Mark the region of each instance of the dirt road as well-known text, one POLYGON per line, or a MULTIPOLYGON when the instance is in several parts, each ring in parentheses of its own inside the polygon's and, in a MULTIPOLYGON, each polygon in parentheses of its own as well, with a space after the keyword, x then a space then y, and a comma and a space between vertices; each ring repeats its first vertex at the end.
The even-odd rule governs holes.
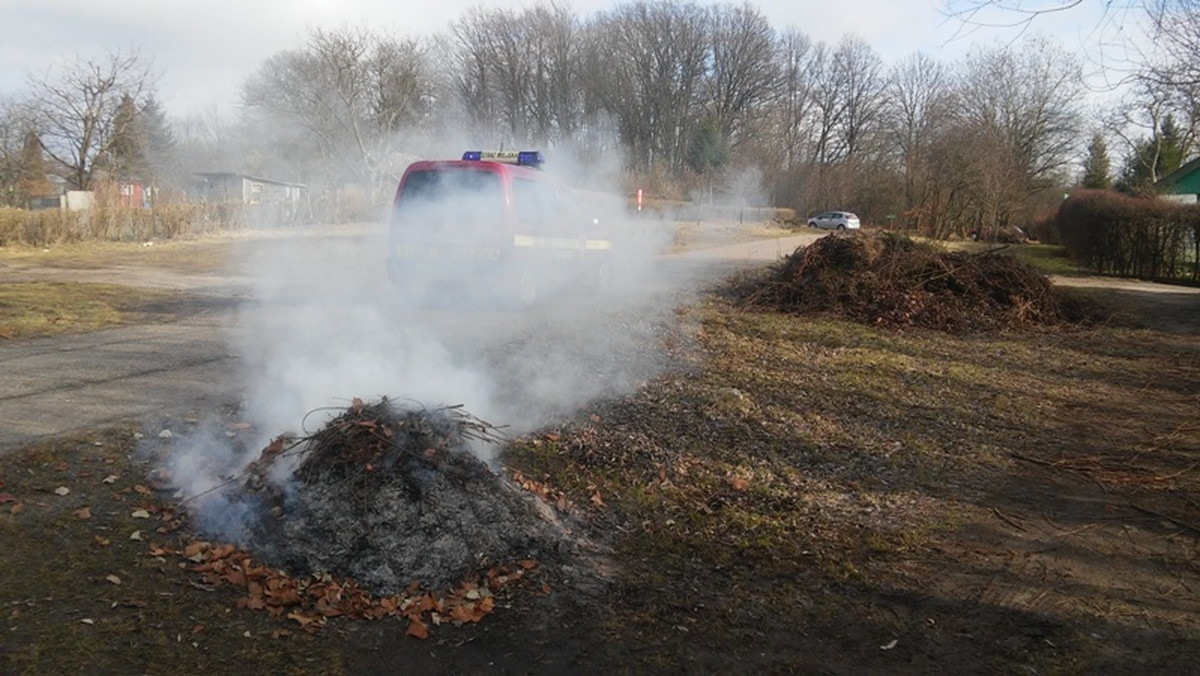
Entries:
MULTIPOLYGON (((286 321, 238 323, 238 307, 253 301, 256 316, 286 316, 309 296, 334 287, 345 287, 350 298, 372 299, 383 293, 382 264, 363 255, 379 256, 378 234, 345 231, 325 237, 275 238, 271 247, 261 247, 240 266, 251 271, 269 264, 287 272, 265 284, 252 282, 250 277, 174 274, 160 269, 132 274, 126 266, 79 271, 21 266, 0 267, 0 283, 57 276, 78 281, 132 282, 192 292, 198 300, 194 311, 174 323, 119 327, 80 335, 0 343, 0 454, 36 440, 124 420, 196 416, 239 401, 242 394, 239 376, 243 366, 233 339, 239 332, 280 330, 286 321), (334 271, 380 269, 379 279, 372 275, 340 276, 334 271), (313 266, 312 251, 319 251, 322 265, 313 266)), ((689 285, 731 267, 773 261, 826 234, 813 233, 712 247, 662 257, 654 281, 665 289, 689 285)), ((1141 309, 1169 305, 1173 331, 1200 332, 1200 290, 1129 281, 1086 278, 1061 278, 1057 283, 1080 287, 1109 289, 1119 306, 1136 317, 1141 309)), ((459 320, 450 330, 465 352, 479 349, 466 325, 459 320)), ((489 318, 495 329, 503 330, 504 316, 489 318)), ((314 330, 299 322, 297 330, 314 330)))

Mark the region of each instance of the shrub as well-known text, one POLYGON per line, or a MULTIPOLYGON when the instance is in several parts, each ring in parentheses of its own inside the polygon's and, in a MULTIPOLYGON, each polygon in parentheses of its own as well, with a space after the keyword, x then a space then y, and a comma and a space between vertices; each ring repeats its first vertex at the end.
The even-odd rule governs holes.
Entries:
POLYGON ((1154 198, 1130 196, 1103 190, 1078 190, 1059 209, 1056 225, 1069 256, 1082 266, 1098 273, 1152 279, 1200 279, 1200 263, 1197 259, 1200 234, 1200 206, 1182 205, 1154 198))

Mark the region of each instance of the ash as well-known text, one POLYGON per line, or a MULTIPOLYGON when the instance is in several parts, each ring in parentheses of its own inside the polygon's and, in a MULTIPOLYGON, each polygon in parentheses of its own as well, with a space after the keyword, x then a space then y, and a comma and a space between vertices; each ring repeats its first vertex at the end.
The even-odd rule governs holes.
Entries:
POLYGON ((490 565, 525 559, 552 561, 570 553, 565 530, 547 506, 497 474, 471 452, 470 443, 496 441, 491 427, 456 408, 404 409, 385 399, 367 406, 359 400, 315 434, 298 440, 275 439, 249 468, 239 483, 220 496, 226 508, 245 513, 240 531, 231 535, 238 545, 293 575, 333 575, 347 577, 378 594, 397 594, 415 582, 431 589, 449 588, 490 565), (289 461, 295 467, 286 481, 272 479, 289 461))

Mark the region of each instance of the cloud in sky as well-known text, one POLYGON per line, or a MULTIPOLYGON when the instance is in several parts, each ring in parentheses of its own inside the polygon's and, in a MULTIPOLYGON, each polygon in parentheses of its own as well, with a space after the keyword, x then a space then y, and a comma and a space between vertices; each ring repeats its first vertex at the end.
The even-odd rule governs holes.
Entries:
MULTIPOLYGON (((26 73, 40 73, 53 64, 74 56, 99 57, 114 51, 136 49, 151 59, 160 76, 158 92, 172 114, 235 106, 241 84, 269 55, 301 45, 310 29, 367 26, 403 35, 428 36, 444 31, 451 22, 472 7, 517 7, 535 4, 490 0, 441 0, 434 2, 383 0, 212 0, 202 3, 169 0, 149 4, 139 0, 43 0, 36 2, 8 1, 0 27, 0 95, 15 95, 26 87, 26 73)), ((754 3, 777 29, 796 27, 815 41, 835 43, 848 33, 859 35, 890 63, 917 49, 948 61, 962 56, 972 44, 1011 40, 1019 35, 1019 29, 991 28, 960 34, 961 23, 943 14, 944 0, 762 0, 754 3)), ((1086 44, 1089 33, 1101 22, 1104 3, 1097 1, 1071 11, 1041 17, 1031 30, 1052 35, 1068 48, 1086 44)), ((614 0, 577 0, 569 4, 581 17, 616 7, 614 0)))

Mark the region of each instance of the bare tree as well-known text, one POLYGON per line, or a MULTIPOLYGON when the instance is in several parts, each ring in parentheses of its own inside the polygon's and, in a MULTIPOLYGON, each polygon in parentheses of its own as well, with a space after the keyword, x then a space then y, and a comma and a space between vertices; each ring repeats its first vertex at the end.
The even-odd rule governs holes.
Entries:
POLYGON ((824 48, 814 49, 812 42, 806 35, 795 29, 790 29, 781 36, 776 53, 780 61, 781 87, 775 110, 777 121, 776 125, 783 144, 783 169, 790 170, 797 166, 804 154, 808 136, 808 126, 815 100, 813 85, 809 75, 811 61, 821 62, 824 57, 824 48))
POLYGON ((30 77, 30 84, 42 144, 55 169, 73 186, 79 189, 89 189, 99 164, 111 150, 111 145, 125 131, 119 127, 131 118, 117 115, 123 97, 137 102, 153 85, 148 65, 137 52, 115 52, 102 59, 94 60, 79 57, 62 63, 43 75, 30 77))
POLYGON ((425 48, 416 40, 395 38, 362 29, 344 29, 336 31, 314 30, 303 49, 282 52, 269 58, 243 87, 243 101, 251 112, 267 113, 266 125, 287 125, 304 130, 304 135, 287 135, 291 143, 312 145, 316 154, 332 165, 335 174, 349 175, 372 184, 379 184, 389 167, 400 132, 423 121, 431 101, 432 79, 425 57, 425 48))
POLYGON ((841 41, 832 56, 835 88, 831 93, 842 110, 840 121, 840 136, 841 154, 848 158, 856 157, 863 149, 864 142, 875 129, 884 103, 883 93, 885 82, 881 75, 882 61, 874 50, 864 41, 857 37, 849 36, 841 41))
POLYGON ((950 75, 940 63, 921 53, 915 53, 892 68, 887 87, 887 105, 884 122, 889 140, 894 150, 904 177, 905 203, 910 207, 918 203, 919 185, 928 172, 928 148, 949 120, 951 110, 950 75))
POLYGON ((775 32, 765 17, 753 5, 745 4, 740 6, 716 5, 710 11, 711 69, 708 76, 705 97, 706 106, 722 137, 737 146, 744 126, 763 110, 772 97, 777 95, 781 81, 775 32))
POLYGON ((686 152, 698 123, 703 82, 706 72, 708 53, 708 14, 696 5, 662 0, 651 2, 637 0, 598 17, 601 26, 603 58, 600 67, 604 75, 599 91, 605 106, 617 120, 623 141, 629 149, 635 167, 644 171, 659 165, 673 172, 682 169, 686 152))
POLYGON ((1079 66, 1073 57, 1043 39, 1028 39, 1017 45, 973 51, 968 57, 958 87, 958 116, 966 123, 997 132, 1023 170, 1027 189, 1033 191, 1043 188, 1057 178, 1056 173, 1070 165, 1079 144, 1081 117, 1079 106, 1083 90, 1079 66))
POLYGON ((1146 55, 1147 64, 1140 73, 1141 77, 1157 84, 1190 89, 1200 88, 1200 0, 1148 0, 1146 9, 1150 22, 1150 37, 1155 49, 1146 55))
POLYGON ((578 76, 583 65, 582 24, 567 7, 551 3, 532 7, 519 13, 505 9, 473 9, 450 27, 455 43, 452 59, 457 66, 453 78, 456 92, 473 128, 484 130, 483 136, 500 134, 500 144, 554 144, 569 138, 582 123, 584 104, 584 87, 578 76))

